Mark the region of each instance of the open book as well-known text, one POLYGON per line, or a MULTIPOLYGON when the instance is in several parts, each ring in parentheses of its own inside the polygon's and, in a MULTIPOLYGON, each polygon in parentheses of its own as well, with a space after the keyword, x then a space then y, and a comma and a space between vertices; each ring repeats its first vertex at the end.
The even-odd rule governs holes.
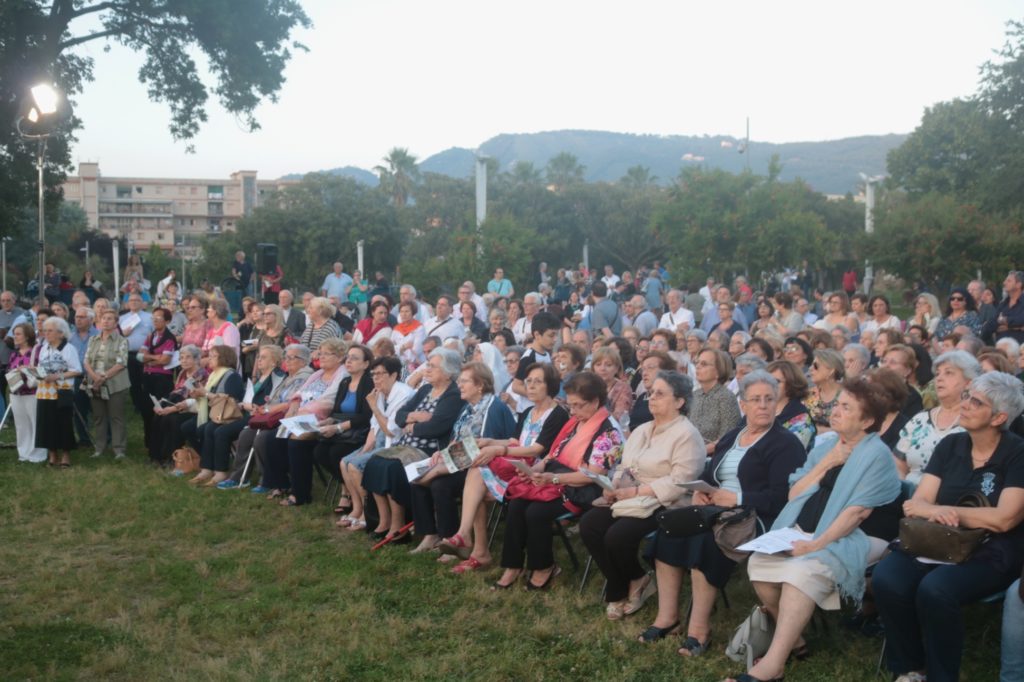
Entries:
MULTIPOLYGON (((453 442, 446 448, 437 452, 441 457, 442 461, 439 467, 445 469, 444 473, 452 474, 470 468, 479 456, 480 449, 474 437, 470 435, 463 439, 453 442)), ((429 465, 431 457, 412 463, 405 467, 407 476, 411 484, 415 483, 434 468, 429 465)))

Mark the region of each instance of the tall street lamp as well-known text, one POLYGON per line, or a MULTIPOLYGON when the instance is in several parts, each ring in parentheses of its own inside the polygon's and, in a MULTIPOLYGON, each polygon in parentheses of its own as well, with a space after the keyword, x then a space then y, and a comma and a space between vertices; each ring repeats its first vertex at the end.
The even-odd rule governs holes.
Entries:
POLYGON ((18 132, 23 138, 37 141, 38 203, 38 247, 39 251, 38 296, 44 295, 45 287, 45 233, 44 210, 44 162, 47 139, 54 131, 59 120, 58 114, 61 107, 61 97, 52 85, 47 83, 40 83, 30 89, 30 96, 27 101, 28 109, 27 113, 18 119, 16 125, 18 132))

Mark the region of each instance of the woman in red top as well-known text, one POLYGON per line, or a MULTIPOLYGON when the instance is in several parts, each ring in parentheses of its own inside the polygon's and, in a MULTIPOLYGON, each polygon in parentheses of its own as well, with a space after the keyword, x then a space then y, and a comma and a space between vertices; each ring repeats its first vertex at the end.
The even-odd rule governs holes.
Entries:
POLYGON ((391 332, 391 327, 388 321, 389 307, 384 301, 375 301, 370 308, 370 315, 357 323, 353 337, 353 343, 366 345, 372 347, 379 334, 381 338, 390 338, 391 332))

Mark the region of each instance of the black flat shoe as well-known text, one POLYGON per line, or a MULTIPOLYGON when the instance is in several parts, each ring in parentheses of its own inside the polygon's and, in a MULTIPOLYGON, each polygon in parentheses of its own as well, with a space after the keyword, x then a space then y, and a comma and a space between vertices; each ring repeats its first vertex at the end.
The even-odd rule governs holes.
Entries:
POLYGON ((556 564, 546 580, 541 585, 537 585, 528 580, 525 585, 525 589, 528 591, 545 591, 549 589, 553 581, 561 572, 560 567, 556 564))
POLYGON ((658 641, 673 633, 679 628, 681 623, 678 620, 670 626, 662 628, 652 625, 640 634, 638 638, 640 642, 647 643, 658 641))
POLYGON ((746 673, 742 673, 731 677, 736 682, 783 682, 785 676, 780 676, 772 679, 762 680, 746 673))
POLYGON ((412 541, 412 535, 408 532, 403 532, 392 535, 390 534, 384 535, 388 545, 401 545, 410 544, 412 541))
POLYGON ((387 537, 387 531, 372 531, 367 534, 371 540, 375 542, 379 542, 387 537))

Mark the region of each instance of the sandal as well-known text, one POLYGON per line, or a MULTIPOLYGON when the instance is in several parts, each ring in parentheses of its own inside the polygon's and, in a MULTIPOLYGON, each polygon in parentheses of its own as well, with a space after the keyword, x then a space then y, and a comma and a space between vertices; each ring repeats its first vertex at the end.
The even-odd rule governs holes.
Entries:
POLYGON ((650 643, 660 640, 673 633, 680 627, 681 623, 678 621, 667 627, 661 628, 654 625, 649 626, 645 631, 640 634, 638 640, 643 643, 650 643))
POLYGON ((352 531, 361 531, 366 529, 367 525, 366 521, 363 519, 353 519, 351 524, 347 528, 347 530, 352 531))
POLYGON ((688 635, 684 640, 681 647, 678 651, 679 655, 686 657, 696 657, 702 655, 709 649, 711 642, 710 633, 704 643, 702 643, 694 637, 688 635))
POLYGON ((292 507, 300 505, 294 497, 289 496, 289 497, 284 499, 279 502, 279 505, 285 507, 292 507))
POLYGON ((280 498, 284 496, 284 492, 279 489, 274 489, 267 495, 266 499, 271 500, 280 498))
POLYGON ((464 560, 470 558, 471 547, 459 533, 447 538, 443 539, 439 544, 440 551, 444 554, 455 555, 464 560))
POLYGON ((525 589, 528 591, 547 591, 556 577, 562 572, 560 568, 556 563, 553 568, 553 569, 543 583, 539 585, 532 582, 532 577, 526 582, 525 589))
POLYGON ((450 572, 454 574, 459 575, 469 572, 487 568, 490 566, 491 562, 484 563, 474 557, 471 556, 450 569, 450 572))
POLYGON ((344 515, 351 511, 353 507, 351 501, 351 499, 346 496, 342 496, 339 501, 338 505, 333 510, 335 514, 340 514, 344 515), (347 500, 350 502, 346 505, 342 504, 342 500, 347 500))
POLYGON ((502 590, 507 590, 513 587, 525 573, 520 569, 520 571, 515 577, 512 582, 505 584, 501 583, 499 577, 499 580, 492 583, 491 588, 493 591, 502 590))
POLYGON ((356 520, 347 515, 345 515, 335 522, 335 525, 340 528, 349 528, 354 522, 356 520))

